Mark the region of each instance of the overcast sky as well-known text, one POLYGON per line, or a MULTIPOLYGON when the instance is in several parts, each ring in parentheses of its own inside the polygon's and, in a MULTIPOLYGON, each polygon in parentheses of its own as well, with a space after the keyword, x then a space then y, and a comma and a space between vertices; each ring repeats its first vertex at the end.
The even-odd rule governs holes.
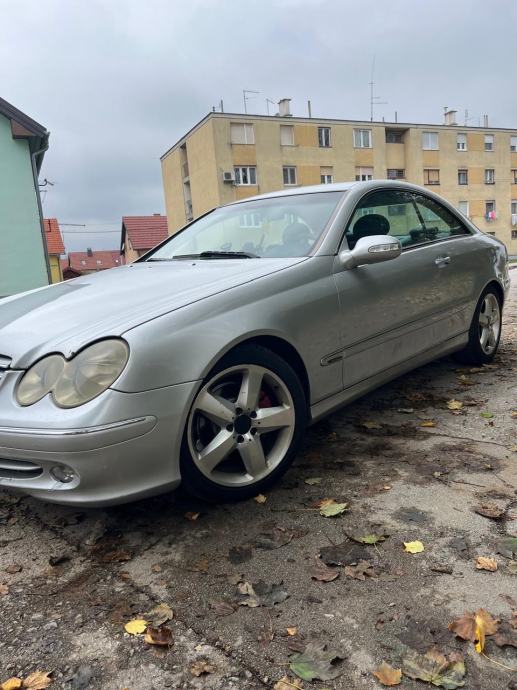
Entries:
POLYGON ((376 107, 376 119, 392 120, 397 110, 399 121, 441 123, 444 105, 458 110, 460 124, 467 108, 475 126, 485 112, 492 126, 517 126, 516 74, 517 2, 510 0, 399 0, 384 1, 226 0, 0 0, 0 95, 51 131, 50 145, 40 177, 54 182, 44 197, 44 214, 60 219, 68 249, 109 248, 119 245, 118 232, 121 216, 165 211, 159 157, 222 98, 226 111, 243 112, 242 89, 261 91, 249 104, 248 112, 266 113, 266 98, 291 97, 293 115, 307 115, 306 99, 311 98, 314 117, 369 119, 369 83, 374 55, 376 94, 387 104, 376 107), (64 223, 86 224, 90 234, 75 234, 82 229, 64 223))

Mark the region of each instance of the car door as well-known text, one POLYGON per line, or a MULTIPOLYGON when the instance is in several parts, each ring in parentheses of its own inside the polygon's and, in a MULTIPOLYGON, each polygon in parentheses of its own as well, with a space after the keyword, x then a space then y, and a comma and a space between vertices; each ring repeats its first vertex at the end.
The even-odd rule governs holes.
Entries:
POLYGON ((359 238, 369 235, 388 234, 396 236, 402 244, 402 254, 396 259, 346 270, 337 270, 334 275, 340 302, 343 369, 343 383, 346 388, 419 355, 441 342, 444 330, 440 322, 450 303, 449 291, 451 284, 447 271, 448 263, 440 261, 449 250, 439 241, 428 239, 427 228, 412 192, 391 187, 372 191, 360 200, 346 229, 345 240, 351 250, 359 238))

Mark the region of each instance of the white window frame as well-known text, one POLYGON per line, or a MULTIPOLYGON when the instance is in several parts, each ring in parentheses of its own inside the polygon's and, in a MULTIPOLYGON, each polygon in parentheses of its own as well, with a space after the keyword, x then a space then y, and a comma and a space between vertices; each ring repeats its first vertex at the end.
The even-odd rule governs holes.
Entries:
POLYGON ((235 186, 257 186, 257 177, 256 166, 234 166, 235 186), (243 171, 246 171, 247 182, 243 182, 243 171), (251 181, 252 177, 254 177, 254 182, 251 181))
POLYGON ((495 184, 495 169, 490 168, 486 168, 484 171, 484 183, 489 185, 494 184, 495 184))
POLYGON ((422 131, 422 150, 439 150, 439 133, 435 131, 422 131))
POLYGON ((369 166, 363 167, 355 167, 355 177, 356 181, 369 181, 373 179, 373 167, 369 166))
POLYGON ((459 133, 457 134, 457 138, 456 147, 457 151, 466 151, 468 150, 467 145, 467 134, 465 133, 459 133))
POLYGON ((283 166, 282 171, 283 169, 283 182, 284 186, 297 186, 297 171, 296 166, 283 166), (290 181, 286 182, 286 174, 287 172, 287 177, 290 181), (294 171, 294 175, 291 175, 292 171, 294 171), (292 177, 294 177, 294 181, 291 180, 292 177))
POLYGON ((332 184, 333 182, 333 174, 329 174, 324 173, 320 174, 320 183, 323 184, 332 184))
POLYGON ((255 143, 254 136, 254 132, 253 123, 230 122, 230 144, 250 145, 255 143), (237 128, 242 129, 242 136, 236 136, 237 128))
POLYGON ((460 168, 462 169, 458 169, 458 185, 463 186, 468 186, 468 168, 460 168), (465 183, 461 182, 460 181, 460 175, 461 173, 465 173, 465 177, 466 181, 465 183))
POLYGON ((484 151, 486 152, 490 152, 494 151, 495 146, 494 145, 494 135, 492 134, 488 134, 484 136, 484 151))
POLYGON ((354 128, 353 131, 353 142, 354 148, 372 148, 372 129, 354 128))
POLYGON ((280 142, 282 146, 294 146, 295 142, 294 141, 294 125, 280 125, 280 142), (288 134, 288 136, 284 136, 284 134, 288 134))
POLYGON ((510 138, 510 151, 513 152, 517 152, 517 136, 513 135, 510 138))
POLYGON ((331 141, 331 128, 326 126, 318 126, 318 143, 320 148, 329 148, 332 146, 331 141))
POLYGON ((511 206, 512 222, 512 226, 513 224, 513 216, 517 214, 517 200, 513 199, 511 201, 511 206))
POLYGON ((470 209, 469 202, 470 201, 467 200, 463 201, 459 201, 458 205, 458 209, 465 217, 469 218, 470 216, 470 209))
POLYGON ((260 219, 260 214, 257 212, 248 212, 243 214, 239 218, 239 227, 243 228, 247 228, 260 229, 262 226, 262 222, 260 219))
POLYGON ((394 180, 401 179, 405 179, 405 169, 387 169, 387 179, 394 180), (401 175, 397 173, 402 173, 401 175), (390 176, 390 172, 392 173, 390 176))

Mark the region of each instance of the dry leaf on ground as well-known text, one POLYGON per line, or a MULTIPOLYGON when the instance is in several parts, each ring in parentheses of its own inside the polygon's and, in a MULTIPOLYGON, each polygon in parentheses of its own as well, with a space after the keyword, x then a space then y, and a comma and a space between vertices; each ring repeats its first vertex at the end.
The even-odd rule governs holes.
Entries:
POLYGON ((37 671, 32 673, 24 679, 21 687, 28 690, 43 690, 51 684, 52 680, 49 676, 51 672, 37 671))
POLYGON ((419 679, 437 686, 441 686, 447 690, 453 690, 464 685, 463 679, 466 671, 462 655, 456 652, 454 652, 447 657, 439 652, 437 649, 433 648, 424 655, 420 654, 414 650, 408 650, 403 657, 402 662, 402 672, 407 676, 414 679, 419 679))
POLYGON ((506 621, 500 624, 499 628, 497 632, 494 636, 494 641, 499 647, 510 646, 517 648, 517 619, 512 619, 516 621, 515 625, 506 621))
POLYGON ((310 571, 311 577, 312 579, 323 582, 330 582, 338 578, 340 574, 338 569, 332 568, 329 567, 319 559, 317 559, 316 564, 310 571))
POLYGON ((322 479, 321 477, 311 477, 313 478, 308 478, 304 480, 304 483, 311 486, 318 485, 321 483, 322 479))
POLYGON ((501 508, 494 504, 483 504, 478 506, 473 510, 480 515, 492 519, 497 520, 502 518, 505 512, 505 510, 501 508))
POLYGON ((298 631, 297 627, 288 627, 287 629, 286 627, 286 631, 288 635, 289 636, 294 636, 296 635, 298 631))
POLYGON ((380 666, 372 673, 383 685, 388 686, 394 686, 399 685, 401 681, 402 673, 401 669, 396 669, 391 666, 385 662, 382 662, 380 666))
POLYGON ((375 577, 375 573, 371 564, 368 561, 362 560, 356 565, 349 565, 345 566, 344 571, 345 575, 354 579, 360 580, 362 581, 366 580, 366 577, 375 577))
POLYGON ((143 614, 147 623, 153 626, 159 626, 168 621, 172 619, 174 614, 173 611, 169 605, 165 603, 160 603, 149 611, 143 614))
POLYGON ((492 572, 497 571, 498 567, 497 562, 494 558, 479 556, 476 560, 476 569, 484 570, 492 572))
POLYGON ((425 420, 420 423, 421 428, 422 427, 429 428, 436 427, 436 422, 432 420, 425 420))
POLYGON ((464 404, 460 401, 453 399, 452 399, 447 402, 447 408, 450 410, 458 410, 462 409, 463 405, 464 404))
POLYGON ((326 499, 320 506, 319 512, 321 516, 329 518, 330 517, 335 517, 341 515, 346 511, 348 507, 348 503, 339 503, 332 499, 326 499))
POLYGON ((9 589, 8 585, 1 583, 0 584, 0 596, 3 596, 8 594, 9 593, 9 589))
POLYGON ((171 646, 173 643, 172 634, 172 630, 166 626, 163 625, 158 627, 148 626, 145 632, 144 641, 150 645, 163 646, 171 646))
POLYGON ((476 649, 479 653, 483 651, 485 637, 497 633, 499 621, 495 619, 484 609, 480 608, 474 613, 467 612, 460 618, 448 625, 449 630, 462 639, 476 643, 476 649))
POLYGON ((251 608, 262 606, 271 607, 286 600, 290 595, 282 587, 282 582, 276 583, 268 584, 261 580, 256 583, 242 582, 237 585, 236 598, 236 602, 240 605, 247 606, 251 608))
POLYGON ((195 521, 199 518, 200 514, 200 512, 189 511, 184 514, 185 518, 190 521, 195 521))
POLYGON ((127 633, 131 635, 138 635, 144 633, 147 627, 148 623, 145 619, 133 619, 126 623, 124 627, 127 633))
POLYGON ((236 611, 236 607, 228 602, 224 601, 215 601, 211 603, 211 607, 217 616, 223 617, 224 616, 230 615, 236 611))
POLYGON ((273 690, 290 690, 297 689, 302 690, 303 686, 301 680, 297 678, 295 679, 291 679, 287 676, 283 676, 279 681, 277 681, 273 687, 273 690))
POLYGON ((320 548, 320 558, 325 564, 330 566, 335 565, 340 566, 351 565, 362 560, 367 560, 370 555, 370 551, 366 546, 355 543, 351 541, 347 541, 334 545, 320 548))
POLYGON ((424 546, 422 542, 417 540, 416 541, 408 542, 404 542, 405 551, 409 553, 414 554, 420 553, 424 551, 424 546))
POLYGON ((198 660, 191 665, 190 670, 191 674, 196 677, 207 674, 211 674, 216 671, 216 667, 212 664, 206 660, 198 660))
POLYGON ((375 429, 382 429, 382 425, 374 421, 364 421, 366 422, 362 422, 361 426, 365 428, 370 430, 375 429))
POLYGON ((1 685, 0 686, 0 690, 17 690, 17 689, 22 687, 22 680, 14 677, 7 680, 1 685))
POLYGON ((267 497, 264 495, 262 494, 258 494, 260 495, 255 496, 253 500, 257 503, 259 504, 263 504, 267 501, 267 497))
POLYGON ((337 651, 327 648, 326 644, 317 642, 310 642, 305 647, 303 652, 291 655, 289 661, 290 670, 304 680, 311 681, 315 679, 324 680, 331 680, 336 678, 342 674, 343 670, 339 662, 343 658, 337 651))

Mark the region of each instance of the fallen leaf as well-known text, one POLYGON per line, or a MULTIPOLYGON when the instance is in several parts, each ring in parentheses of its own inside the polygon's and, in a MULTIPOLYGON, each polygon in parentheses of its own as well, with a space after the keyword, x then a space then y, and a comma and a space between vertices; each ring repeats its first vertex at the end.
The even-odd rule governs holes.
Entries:
POLYGON ((322 479, 321 477, 314 477, 312 478, 308 478, 304 480, 304 483, 311 486, 318 485, 321 483, 322 479))
POLYGON ((356 565, 349 565, 345 566, 344 571, 345 575, 354 579, 357 579, 362 581, 366 580, 366 577, 374 577, 375 575, 372 565, 368 561, 362 560, 356 565))
POLYGON ((328 567, 326 564, 319 559, 317 559, 316 564, 310 571, 312 579, 323 582, 330 582, 338 578, 340 573, 337 569, 328 567))
POLYGON ((329 518, 330 517, 335 517, 341 515, 346 511, 348 507, 348 503, 338 503, 333 499, 329 499, 329 502, 321 506, 319 511, 321 516, 329 518))
POLYGON ((140 619, 134 619, 126 623, 124 627, 127 633, 131 635, 138 635, 144 633, 146 629, 148 624, 146 620, 140 619))
POLYGON ((496 505, 492 504, 483 504, 476 507, 474 511, 478 514, 491 519, 497 520, 502 518, 506 510, 500 508, 496 505))
POLYGON ((206 573, 209 568, 209 559, 205 558, 191 564, 188 568, 189 571, 194 572, 199 572, 206 573))
POLYGON ((357 544, 351 541, 347 541, 339 544, 320 548, 320 558, 325 564, 330 566, 334 565, 341 566, 350 565, 369 558, 370 552, 365 546, 357 544))
POLYGON ((236 602, 240 605, 246 606, 253 608, 260 606, 271 607, 286 600, 290 596, 282 587, 282 582, 276 583, 268 584, 261 580, 256 583, 242 582, 237 585, 236 602))
POLYGON ((211 607, 214 611, 216 615, 221 617, 225 616, 230 615, 236 611, 235 606, 228 602, 222 601, 211 602, 211 607))
POLYGON ((251 559, 253 555, 252 547, 248 545, 242 545, 240 546, 236 546, 229 549, 228 557, 231 563, 236 564, 240 564, 247 561, 251 559))
POLYGON ((499 647, 510 646, 517 648, 517 631, 514 626, 505 621, 505 622, 501 624, 497 632, 494 636, 494 641, 499 647))
POLYGON ((481 418, 490 419, 494 417, 494 413, 488 411, 484 411, 480 413, 481 418))
POLYGON ((381 662, 383 663, 376 669, 378 670, 373 671, 373 675, 385 686, 394 686, 399 685, 401 681, 402 673, 401 669, 396 669, 391 666, 385 662, 381 662))
POLYGON ((453 399, 452 399, 447 402, 447 408, 450 410, 458 410, 462 409, 463 405, 464 404, 460 401, 453 399))
POLYGON ((374 421, 366 421, 361 424, 362 428, 363 427, 370 430, 377 429, 382 429, 382 425, 374 421))
POLYGON ((257 503, 259 504, 263 504, 267 501, 267 497, 264 495, 262 494, 258 494, 260 495, 255 496, 253 500, 257 503))
POLYGON ((410 414, 414 413, 414 408, 399 408, 398 407, 397 412, 406 414, 410 414))
POLYGON ((505 537, 497 542, 497 553, 501 554, 507 558, 512 559, 517 553, 517 537, 505 537))
POLYGON ((282 547, 290 543, 293 539, 297 539, 306 535, 307 531, 297 528, 275 527, 272 530, 259 533, 252 542, 252 546, 263 549, 272 550, 282 547))
POLYGON ((199 512, 189 511, 184 514, 185 518, 190 521, 196 521, 199 517, 201 513, 199 512))
POLYGON ((145 631, 144 640, 147 644, 158 646, 171 646, 173 643, 172 634, 172 630, 164 625, 158 627, 148 626, 145 631))
POLYGON ((484 639, 486 635, 492 635, 496 633, 498 629, 498 621, 493 618, 485 609, 480 608, 474 613, 467 612, 460 618, 449 624, 448 629, 462 639, 476 643, 476 651, 482 651, 484 644, 484 639))
POLYGON ((21 687, 30 690, 43 690, 51 684, 52 680, 49 676, 51 672, 36 671, 27 676, 24 680, 21 687))
POLYGON ((480 556, 476 560, 476 569, 486 570, 492 572, 497 571, 498 567, 497 562, 494 558, 480 556))
POLYGON ((11 574, 15 574, 21 572, 22 568, 23 567, 19 564, 15 563, 9 565, 4 569, 7 573, 11 574))
POLYGON ((409 553, 414 554, 420 553, 424 551, 424 546, 422 542, 417 540, 416 541, 408 542, 404 542, 405 551, 409 553))
POLYGON ((286 631, 289 636, 295 636, 297 633, 297 627, 289 627, 285 629, 287 630, 286 631))
POLYGON ((303 687, 300 679, 295 679, 291 680, 288 676, 284 676, 273 686, 273 690, 293 690, 293 688, 297 689, 302 690, 303 687))
POLYGON ((13 677, 4 682, 0 687, 0 690, 15 690, 22 687, 22 680, 18 678, 13 677))
POLYGON ((431 428, 432 427, 436 427, 436 422, 432 420, 425 420, 420 423, 421 428, 422 427, 427 427, 431 428))
POLYGON ((148 612, 144 613, 145 619, 149 625, 154 626, 159 626, 173 618, 173 611, 168 604, 164 603, 160 603, 148 612))
POLYGON ((506 572, 511 575, 517 575, 517 561, 513 560, 508 563, 507 567, 506 572))
POLYGON ((462 655, 454 652, 447 657, 439 652, 437 649, 433 648, 423 655, 413 650, 408 650, 403 657, 402 662, 402 672, 407 676, 414 679, 418 679, 431 683, 436 686, 440 686, 449 690, 453 690, 464 685, 465 667, 462 655))
POLYGON ((343 673, 343 669, 338 665, 334 665, 334 662, 338 662, 343 658, 337 651, 327 648, 326 644, 317 642, 310 642, 306 646, 303 652, 294 654, 290 656, 289 661, 290 670, 303 680, 311 681, 315 679, 324 680, 331 680, 336 678, 343 673))
POLYGON ((371 533, 373 534, 369 534, 359 537, 350 535, 352 539, 360 543, 368 545, 374 545, 385 540, 388 535, 371 533))
POLYGON ((193 676, 198 677, 202 675, 214 673, 217 668, 206 660, 199 660, 191 664, 190 671, 193 676))
POLYGON ((0 584, 0 596, 4 596, 8 594, 9 593, 9 589, 8 585, 1 583, 0 584))

